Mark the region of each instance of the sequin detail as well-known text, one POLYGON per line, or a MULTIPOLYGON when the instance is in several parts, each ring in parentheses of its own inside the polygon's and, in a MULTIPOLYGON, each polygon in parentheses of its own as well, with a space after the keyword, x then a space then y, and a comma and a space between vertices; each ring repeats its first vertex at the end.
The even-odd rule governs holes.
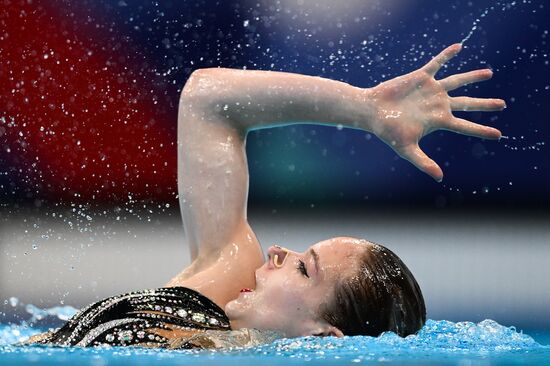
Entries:
POLYGON ((192 318, 193 321, 203 323, 205 322, 205 318, 204 314, 200 313, 194 313, 191 318, 192 318))
POLYGON ((187 311, 183 309, 179 309, 176 313, 179 317, 184 318, 186 318, 188 314, 187 311))
POLYGON ((194 290, 183 287, 172 287, 133 292, 108 298, 90 305, 71 318, 65 325, 38 342, 42 344, 71 346, 76 345, 85 347, 103 345, 120 346, 135 345, 146 346, 167 347, 169 340, 162 335, 170 334, 174 330, 230 330, 229 320, 223 310, 209 299, 194 290), (168 333, 159 333, 160 330, 168 333))

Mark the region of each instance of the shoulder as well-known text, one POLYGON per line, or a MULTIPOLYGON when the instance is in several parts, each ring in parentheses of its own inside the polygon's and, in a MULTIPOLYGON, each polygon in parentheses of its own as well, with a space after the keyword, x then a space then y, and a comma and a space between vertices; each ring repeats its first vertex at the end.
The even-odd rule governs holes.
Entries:
POLYGON ((241 288, 255 288, 255 271, 264 263, 264 256, 258 240, 248 224, 243 230, 239 230, 230 242, 216 251, 198 257, 187 269, 170 281, 169 286, 184 286, 195 290, 212 300, 223 309, 228 302, 238 297, 241 288))

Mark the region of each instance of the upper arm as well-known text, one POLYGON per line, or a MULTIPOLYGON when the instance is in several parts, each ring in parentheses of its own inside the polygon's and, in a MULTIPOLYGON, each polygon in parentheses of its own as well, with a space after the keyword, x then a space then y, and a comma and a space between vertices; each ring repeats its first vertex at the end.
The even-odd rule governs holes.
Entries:
POLYGON ((192 261, 198 257, 216 255, 225 246, 230 244, 232 239, 244 226, 248 226, 246 216, 248 189, 248 169, 245 148, 245 133, 232 126, 231 121, 221 117, 210 108, 207 89, 212 87, 212 78, 208 69, 199 69, 192 74, 181 93, 178 115, 178 184, 179 198, 187 241, 190 247, 192 261))

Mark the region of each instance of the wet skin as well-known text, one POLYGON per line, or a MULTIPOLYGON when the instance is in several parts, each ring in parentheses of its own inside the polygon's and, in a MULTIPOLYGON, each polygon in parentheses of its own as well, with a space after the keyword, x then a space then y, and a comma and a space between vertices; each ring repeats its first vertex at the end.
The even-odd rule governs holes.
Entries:
POLYGON ((272 266, 276 248, 270 248, 269 260, 265 262, 260 243, 247 220, 248 170, 245 144, 247 131, 298 123, 309 123, 358 128, 373 133, 404 158, 437 181, 442 181, 442 169, 419 148, 420 139, 431 132, 442 129, 486 139, 498 139, 502 135, 498 129, 478 124, 453 116, 452 111, 499 111, 506 107, 503 100, 490 98, 450 97, 447 92, 468 84, 492 78, 491 69, 476 70, 436 80, 435 75, 446 62, 457 55, 462 48, 459 43, 448 47, 419 69, 369 88, 356 87, 346 83, 319 77, 281 72, 219 68, 200 69, 193 72, 182 91, 178 115, 178 191, 184 226, 192 263, 169 282, 167 286, 186 286, 201 292, 227 311, 234 326, 265 327, 284 330, 288 335, 321 334, 339 335, 338 331, 315 319, 314 310, 329 298, 337 276, 353 269, 357 246, 349 245, 343 237, 330 239, 313 246, 319 255, 322 268, 318 274, 312 266, 312 254, 289 252, 283 266, 279 268, 272 266), (303 260, 311 277, 307 278, 297 270, 298 260, 303 260), (256 288, 255 292, 241 293, 242 288, 256 288))
POLYGON ((358 267, 358 259, 370 243, 354 238, 341 237, 322 241, 312 246, 302 253, 296 252, 283 248, 271 246, 268 251, 268 260, 255 271, 256 285, 254 291, 240 293, 237 299, 231 301, 226 305, 225 310, 234 328, 251 327, 281 331, 291 337, 314 334, 341 335, 340 331, 318 318, 318 310, 320 305, 331 300, 334 288, 340 278, 353 275, 358 267))

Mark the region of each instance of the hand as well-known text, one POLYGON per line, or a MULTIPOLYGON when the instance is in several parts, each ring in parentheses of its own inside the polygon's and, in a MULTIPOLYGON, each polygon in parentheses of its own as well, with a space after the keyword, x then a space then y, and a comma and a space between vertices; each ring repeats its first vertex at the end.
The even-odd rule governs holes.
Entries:
POLYGON ((454 117, 451 111, 498 111, 505 108, 505 102, 500 99, 473 98, 464 96, 456 97, 450 97, 447 92, 471 83, 487 80, 492 77, 492 71, 488 69, 477 70, 450 76, 440 80, 435 80, 434 76, 445 62, 456 56, 461 49, 461 44, 457 43, 448 47, 424 66, 418 70, 382 83, 371 89, 365 89, 366 97, 371 99, 376 107, 377 115, 372 124, 372 131, 381 139, 393 148, 399 155, 412 163, 418 168, 431 176, 437 181, 442 181, 443 173, 440 167, 421 150, 418 143, 422 137, 436 130, 448 130, 467 135, 488 139, 497 139, 501 137, 501 132, 494 128, 474 123, 464 119, 454 117))

